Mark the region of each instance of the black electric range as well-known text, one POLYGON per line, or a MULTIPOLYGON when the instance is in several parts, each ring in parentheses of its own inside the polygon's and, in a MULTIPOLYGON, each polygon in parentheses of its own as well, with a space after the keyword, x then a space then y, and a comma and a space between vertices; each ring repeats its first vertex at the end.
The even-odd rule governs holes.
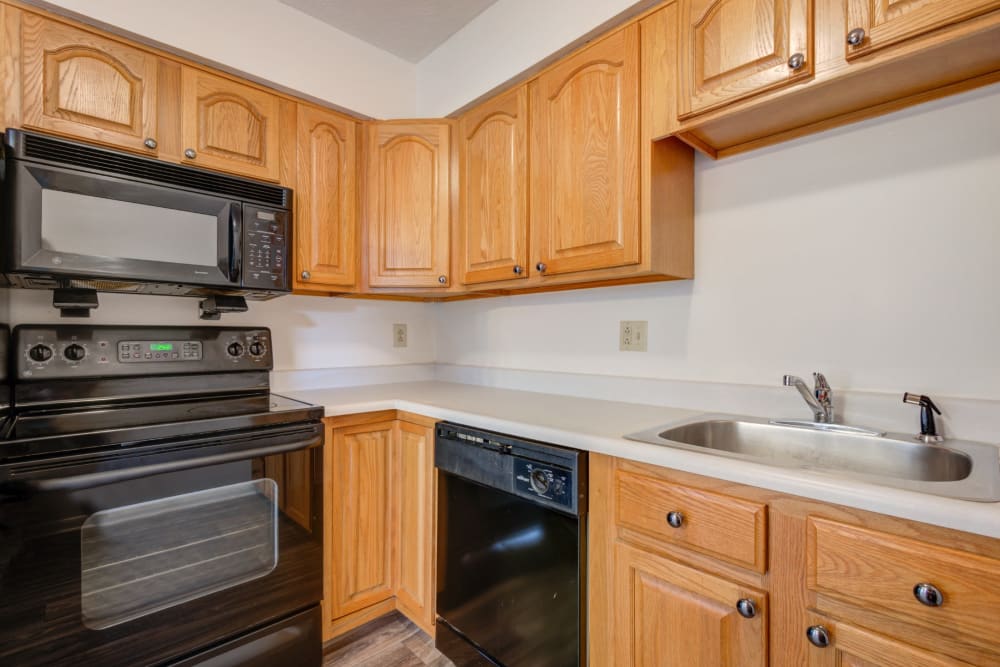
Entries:
POLYGON ((273 364, 271 333, 265 328, 21 325, 10 337, 10 407, 0 446, 0 665, 191 665, 203 662, 248 665, 321 665, 320 602, 322 595, 321 445, 323 441, 322 409, 270 393, 268 377, 273 364), (297 484, 295 498, 307 498, 307 510, 286 508, 286 484, 297 484), (291 480, 286 470, 315 471, 291 480), (289 457, 297 457, 296 466, 282 464, 289 457))

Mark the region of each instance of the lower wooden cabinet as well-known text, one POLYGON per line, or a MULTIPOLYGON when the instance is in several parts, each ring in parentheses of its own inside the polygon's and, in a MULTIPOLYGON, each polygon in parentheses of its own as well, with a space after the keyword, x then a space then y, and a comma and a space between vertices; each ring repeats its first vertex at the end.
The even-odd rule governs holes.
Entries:
POLYGON ((433 454, 433 420, 418 423, 397 419, 393 411, 352 417, 345 420, 328 420, 324 471, 326 532, 324 538, 324 639, 329 639, 395 608, 431 635, 434 629, 436 488, 433 454))
POLYGON ((616 646, 614 665, 643 667, 678 667, 703 666, 762 667, 767 665, 768 636, 767 629, 767 594, 623 544, 615 546, 616 573, 614 593, 615 623, 621 630, 616 646))

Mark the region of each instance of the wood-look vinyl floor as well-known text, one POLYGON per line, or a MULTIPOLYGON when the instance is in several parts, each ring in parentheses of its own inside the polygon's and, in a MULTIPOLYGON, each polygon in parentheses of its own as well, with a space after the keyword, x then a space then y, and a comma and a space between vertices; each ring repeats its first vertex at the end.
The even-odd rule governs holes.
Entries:
POLYGON ((370 622, 324 645, 324 667, 453 667, 453 663, 434 649, 433 640, 397 611, 370 622))

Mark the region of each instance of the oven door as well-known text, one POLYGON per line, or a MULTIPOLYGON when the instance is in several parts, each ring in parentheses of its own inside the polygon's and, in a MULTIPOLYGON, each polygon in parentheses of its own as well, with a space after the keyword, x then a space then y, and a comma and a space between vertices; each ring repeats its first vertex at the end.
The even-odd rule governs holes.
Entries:
POLYGON ((9 243, 8 270, 13 273, 213 286, 239 287, 241 280, 242 203, 234 200, 42 163, 8 159, 5 185, 9 243))
MULTIPOLYGON (((283 426, 221 438, 211 444, 178 441, 131 449, 125 454, 53 459, 0 467, 0 665, 154 665, 172 662, 271 625, 316 606, 322 596, 321 473, 322 425, 310 423, 283 426)), ((318 664, 321 649, 317 643, 313 650, 318 664)), ((301 656, 302 646, 289 648, 301 656)))

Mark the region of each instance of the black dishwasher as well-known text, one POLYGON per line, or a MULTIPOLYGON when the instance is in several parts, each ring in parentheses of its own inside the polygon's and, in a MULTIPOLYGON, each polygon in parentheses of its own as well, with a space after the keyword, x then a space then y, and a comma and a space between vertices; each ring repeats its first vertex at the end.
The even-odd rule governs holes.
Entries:
POLYGON ((440 473, 438 499, 437 648, 459 666, 498 665, 505 667, 567 667, 585 664, 586 513, 587 461, 585 452, 448 423, 437 424, 434 461, 440 473))

